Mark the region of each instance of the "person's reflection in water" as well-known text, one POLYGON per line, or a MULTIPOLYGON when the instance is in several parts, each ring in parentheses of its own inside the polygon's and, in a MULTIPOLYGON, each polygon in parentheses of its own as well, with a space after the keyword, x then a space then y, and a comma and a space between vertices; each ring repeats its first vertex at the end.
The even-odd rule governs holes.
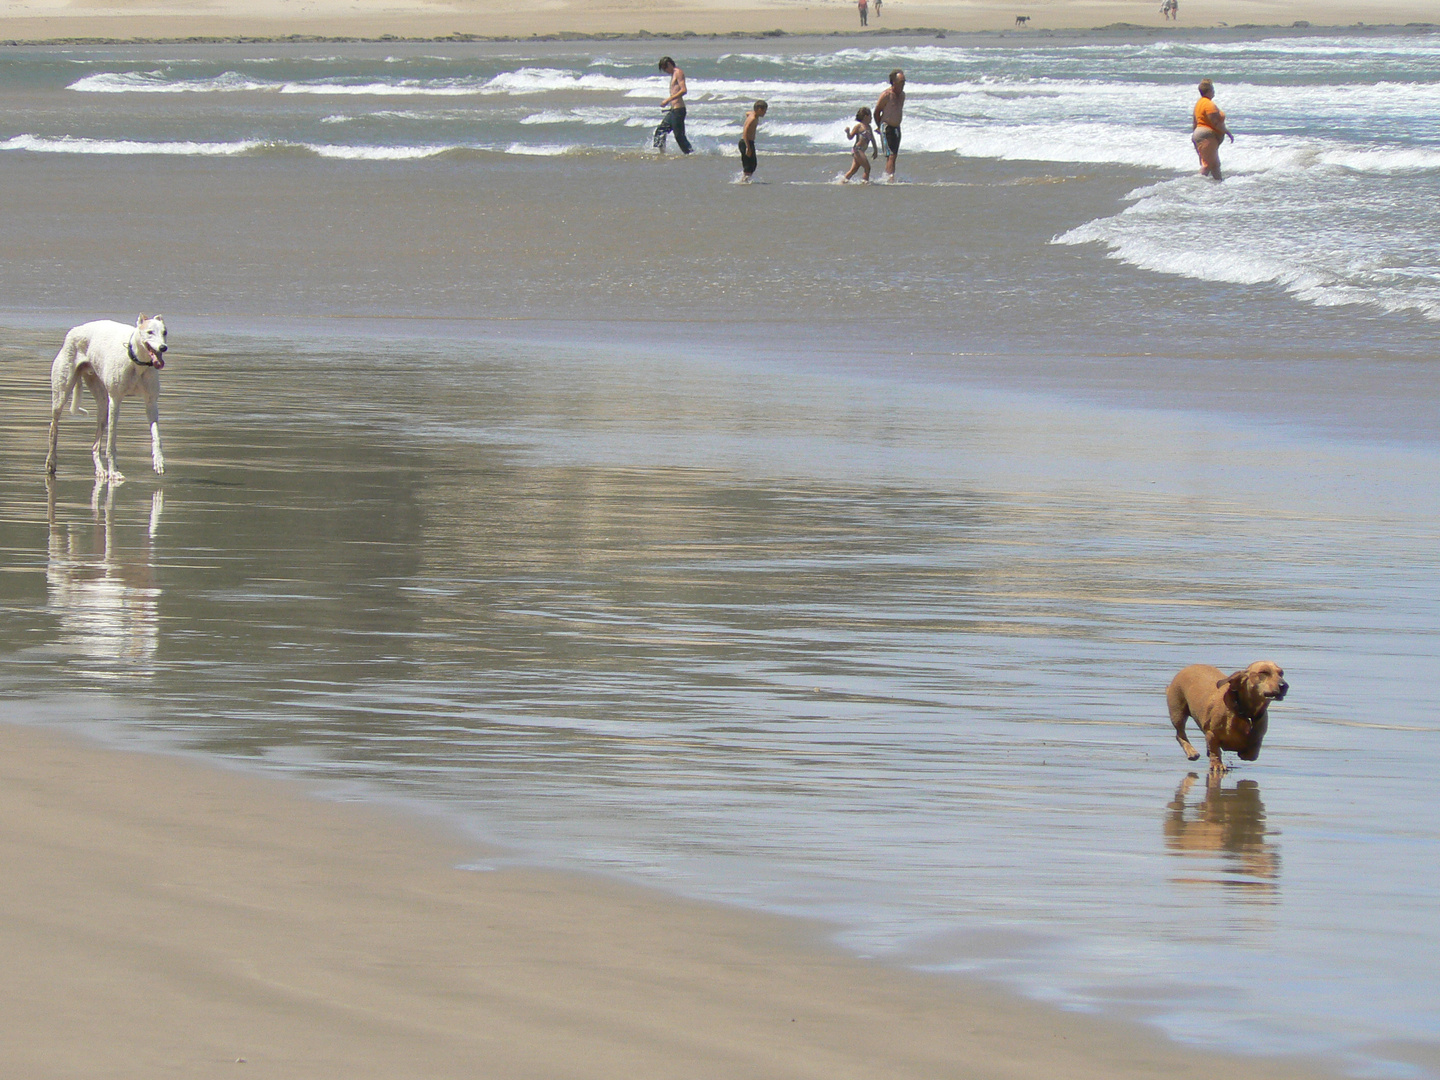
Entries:
POLYGON ((48 606, 58 617, 63 648, 97 675, 150 674, 159 638, 158 588, 154 572, 151 544, 158 530, 163 507, 163 492, 156 490, 151 499, 149 527, 137 551, 125 552, 117 542, 114 521, 115 486, 97 483, 91 497, 92 523, 61 523, 57 512, 55 483, 47 484, 49 533, 47 570, 48 606))
POLYGON ((1194 808, 1187 804, 1187 797, 1198 778, 1191 772, 1179 784, 1164 821, 1164 835, 1167 848, 1176 855, 1205 861, 1195 868, 1212 870, 1208 876, 1179 875, 1171 880, 1186 884, 1219 884, 1238 890, 1246 900, 1272 899, 1278 887, 1279 853, 1267 835, 1265 810, 1256 781, 1240 780, 1233 789, 1225 789, 1218 778, 1207 783, 1204 797, 1194 808))

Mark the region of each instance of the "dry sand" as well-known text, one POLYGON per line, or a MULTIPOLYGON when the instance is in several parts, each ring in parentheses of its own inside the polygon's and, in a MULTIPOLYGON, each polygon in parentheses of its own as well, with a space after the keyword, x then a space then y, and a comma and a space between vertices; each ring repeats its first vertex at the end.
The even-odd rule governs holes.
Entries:
POLYGON ((312 800, 301 787, 173 758, 103 749, 51 731, 0 723, 0 1075, 12 1077, 432 1078, 856 1077, 1177 1078, 1314 1076, 1295 1065, 1224 1058, 1173 1047, 1144 1030, 1051 1010, 968 984, 896 971, 839 955, 804 925, 670 898, 610 882, 532 870, 460 870, 481 855, 471 845, 374 807, 312 800))
MULTIPOLYGON (((150 40, 193 37, 281 37, 285 36, 434 38, 457 34, 524 37, 558 34, 755 34, 778 30, 791 34, 857 33, 860 29, 853 0, 525 0, 408 0, 217 0, 207 3, 141 0, 9 0, 0 11, 0 39, 24 41, 87 38, 150 40)), ((1319 27, 1364 23, 1391 25, 1437 21, 1434 0, 1361 0, 1356 4, 1325 0, 1182 0, 1178 23, 1162 23, 1157 0, 887 0, 881 17, 871 16, 871 32, 923 28, 963 31, 1014 30, 1016 15, 1030 16, 1029 31, 1102 27, 1124 22, 1144 27, 1287 26, 1302 20, 1319 27)))

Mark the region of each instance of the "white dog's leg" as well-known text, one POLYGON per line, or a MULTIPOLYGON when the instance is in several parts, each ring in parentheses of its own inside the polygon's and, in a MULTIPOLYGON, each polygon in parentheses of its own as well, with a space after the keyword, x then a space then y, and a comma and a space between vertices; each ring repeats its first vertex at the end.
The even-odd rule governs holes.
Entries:
POLYGON ((46 471, 47 477, 55 477, 57 468, 58 432, 61 411, 63 411, 63 399, 61 406, 53 409, 49 430, 49 440, 46 464, 46 471))
POLYGON ((92 455, 97 480, 104 480, 109 474, 103 455, 108 434, 110 410, 108 397, 97 392, 97 418, 95 439, 92 445, 92 455))
POLYGON ((164 504, 164 488, 158 488, 152 495, 152 501, 148 535, 153 540, 157 535, 164 504))
POLYGON ((67 399, 79 391, 79 380, 73 363, 75 348, 68 334, 67 339, 52 364, 52 415, 49 432, 49 443, 46 464, 46 476, 54 476, 57 470, 59 421, 67 399))
POLYGON ((109 399, 107 431, 104 456, 109 480, 112 485, 123 483, 126 479, 115 464, 116 445, 118 426, 118 416, 120 404, 119 398, 110 395, 109 399))
POLYGON ((165 471, 165 465, 159 430, 158 392, 147 396, 146 402, 147 416, 149 421, 152 444, 152 460, 154 469, 157 474, 163 475, 165 471))

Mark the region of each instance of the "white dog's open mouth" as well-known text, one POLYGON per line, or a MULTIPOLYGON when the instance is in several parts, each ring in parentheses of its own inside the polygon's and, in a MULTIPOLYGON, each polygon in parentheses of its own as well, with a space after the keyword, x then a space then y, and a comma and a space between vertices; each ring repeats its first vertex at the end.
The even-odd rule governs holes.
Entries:
POLYGON ((142 345, 153 367, 158 370, 164 368, 165 362, 161 355, 147 343, 142 342, 142 345))

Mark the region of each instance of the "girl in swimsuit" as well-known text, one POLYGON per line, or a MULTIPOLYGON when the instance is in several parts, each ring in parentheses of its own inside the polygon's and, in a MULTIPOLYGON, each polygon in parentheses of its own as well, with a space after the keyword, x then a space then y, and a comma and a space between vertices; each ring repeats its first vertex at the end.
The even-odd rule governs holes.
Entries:
POLYGON ((1199 83, 1198 90, 1200 97, 1194 108, 1194 127, 1191 138, 1199 159, 1201 175, 1209 176, 1218 181, 1222 179, 1219 150, 1223 138, 1228 137, 1233 144, 1233 134, 1226 128, 1225 115, 1213 102, 1214 87, 1210 79, 1204 79, 1199 83))
POLYGON ((855 126, 846 128, 846 137, 852 140, 852 162, 850 168, 844 175, 841 182, 848 182, 858 171, 863 170, 865 183, 870 183, 870 160, 878 155, 878 146, 871 124, 872 115, 869 107, 862 107, 857 112, 855 126), (870 158, 865 157, 867 145, 870 150, 870 158))

